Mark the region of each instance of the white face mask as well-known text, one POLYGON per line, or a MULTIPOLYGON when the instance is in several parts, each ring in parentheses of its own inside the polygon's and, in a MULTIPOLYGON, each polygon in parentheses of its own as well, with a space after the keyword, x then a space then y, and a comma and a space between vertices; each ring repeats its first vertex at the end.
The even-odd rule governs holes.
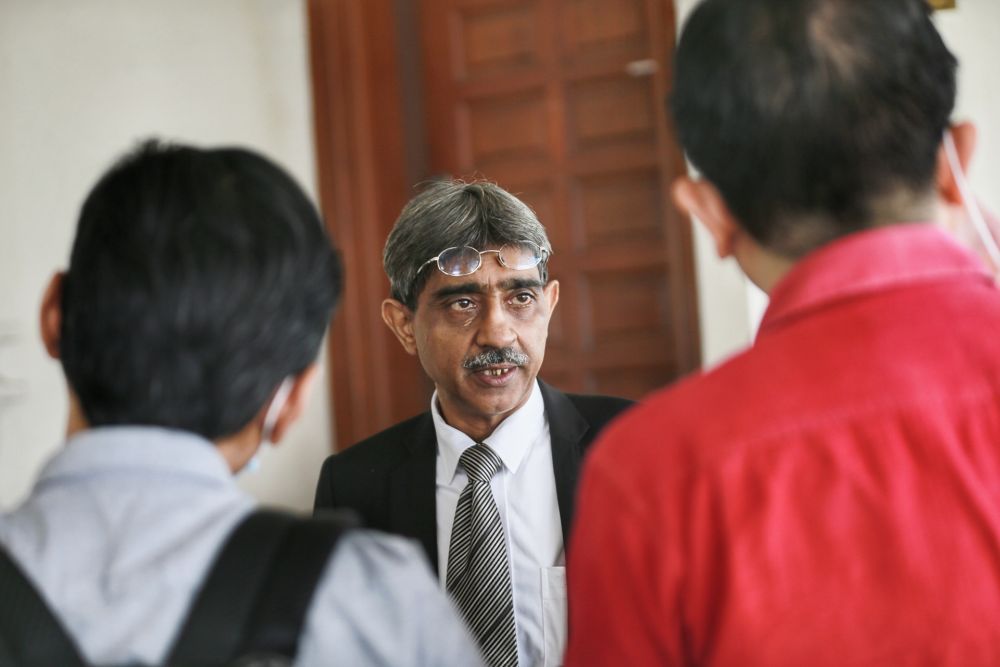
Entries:
POLYGON ((968 219, 985 255, 985 259, 990 263, 995 275, 1000 274, 1000 248, 989 227, 968 182, 962 168, 951 131, 945 131, 943 143, 947 160, 960 194, 968 219))
POLYGON ((294 383, 293 377, 286 377, 275 393, 266 412, 261 430, 261 441, 255 453, 240 471, 240 474, 253 473, 259 470, 261 466, 261 454, 273 446, 272 438, 275 425, 282 409, 287 401, 294 383))

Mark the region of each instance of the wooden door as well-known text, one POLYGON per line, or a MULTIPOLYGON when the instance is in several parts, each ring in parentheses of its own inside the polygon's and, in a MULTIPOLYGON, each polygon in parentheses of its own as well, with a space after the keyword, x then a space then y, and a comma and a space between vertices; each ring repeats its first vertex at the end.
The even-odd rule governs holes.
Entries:
POLYGON ((562 389, 638 397, 699 366, 699 344, 690 227, 669 203, 668 186, 685 166, 668 125, 663 104, 669 85, 669 61, 675 30, 672 4, 666 0, 419 0, 424 111, 428 142, 427 175, 481 176, 498 183, 531 205, 547 229, 554 249, 550 274, 561 282, 561 299, 553 321, 542 377, 562 389))
POLYGON ((319 192, 328 227, 344 254, 346 290, 330 336, 330 382, 338 450, 427 408, 431 389, 418 363, 405 354, 380 320, 379 303, 389 292, 381 266, 381 249, 393 221, 418 182, 443 173, 467 175, 479 172, 521 195, 539 213, 555 247, 551 273, 562 282, 562 297, 552 325, 543 377, 566 390, 597 391, 636 397, 699 365, 699 343, 689 226, 669 204, 665 188, 684 167, 666 121, 662 102, 669 87, 668 59, 676 26, 670 0, 309 0, 309 25, 319 192))

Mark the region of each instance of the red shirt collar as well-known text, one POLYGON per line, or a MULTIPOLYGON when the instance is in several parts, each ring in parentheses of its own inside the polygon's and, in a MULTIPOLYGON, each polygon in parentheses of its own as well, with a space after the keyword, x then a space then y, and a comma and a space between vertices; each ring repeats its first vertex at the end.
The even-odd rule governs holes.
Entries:
POLYGON ((793 266, 772 291, 769 305, 764 315, 758 335, 764 335, 794 318, 831 302, 904 285, 966 276, 992 283, 994 278, 977 257, 932 223, 900 223, 852 234, 832 242, 809 254, 793 266))

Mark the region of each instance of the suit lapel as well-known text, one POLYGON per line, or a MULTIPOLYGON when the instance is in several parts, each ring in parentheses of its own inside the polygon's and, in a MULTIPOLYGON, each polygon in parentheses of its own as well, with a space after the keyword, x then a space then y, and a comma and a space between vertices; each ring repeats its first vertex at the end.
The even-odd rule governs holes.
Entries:
POLYGON ((416 538, 422 545, 433 567, 437 569, 436 500, 436 465, 437 443, 431 415, 427 413, 417 424, 409 441, 403 444, 408 453, 405 459, 391 472, 389 489, 390 499, 390 531, 416 538))
POLYGON ((581 441, 589 429, 588 423, 564 393, 554 389, 539 380, 539 386, 541 390, 549 424, 555 481, 563 535, 564 545, 568 545, 569 536, 575 507, 575 493, 583 451, 581 441))

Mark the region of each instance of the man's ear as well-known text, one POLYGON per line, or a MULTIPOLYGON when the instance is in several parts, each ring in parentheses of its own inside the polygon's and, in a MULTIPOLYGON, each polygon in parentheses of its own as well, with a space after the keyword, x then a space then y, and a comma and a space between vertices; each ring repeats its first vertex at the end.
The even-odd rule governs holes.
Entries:
POLYGON ((54 359, 60 359, 60 347, 62 312, 62 296, 65 272, 57 272, 51 277, 42 299, 39 313, 40 323, 40 333, 43 344, 50 357, 54 359))
POLYGON ((551 280, 543 287, 549 307, 548 315, 551 316, 559 300, 560 286, 558 280, 551 280))
MULTIPOLYGON (((285 403, 276 418, 271 436, 271 442, 277 444, 281 441, 290 426, 298 420, 304 410, 313 391, 319 372, 318 364, 313 363, 297 376, 292 379, 292 385, 285 403)), ((265 405, 265 411, 261 413, 261 419, 263 420, 266 409, 265 405)))
MULTIPOLYGON (((946 203, 954 205, 962 205, 962 198, 956 175, 948 158, 944 140, 938 150, 936 169, 936 182, 939 195, 946 203)), ((952 138, 955 147, 959 165, 963 175, 967 173, 973 157, 977 141, 977 131, 975 126, 967 121, 959 124, 951 126, 948 131, 952 138)))
POLYGON ((383 301, 381 310, 382 318, 387 326, 395 335, 408 354, 416 356, 417 352, 416 340, 413 328, 413 318, 414 314, 403 302, 390 298, 383 301))
POLYGON ((676 206, 684 213, 698 219, 708 231, 714 241, 719 258, 725 258, 733 254, 734 241, 739 228, 735 218, 730 211, 719 191, 708 181, 685 176, 677 179, 670 190, 676 206))

